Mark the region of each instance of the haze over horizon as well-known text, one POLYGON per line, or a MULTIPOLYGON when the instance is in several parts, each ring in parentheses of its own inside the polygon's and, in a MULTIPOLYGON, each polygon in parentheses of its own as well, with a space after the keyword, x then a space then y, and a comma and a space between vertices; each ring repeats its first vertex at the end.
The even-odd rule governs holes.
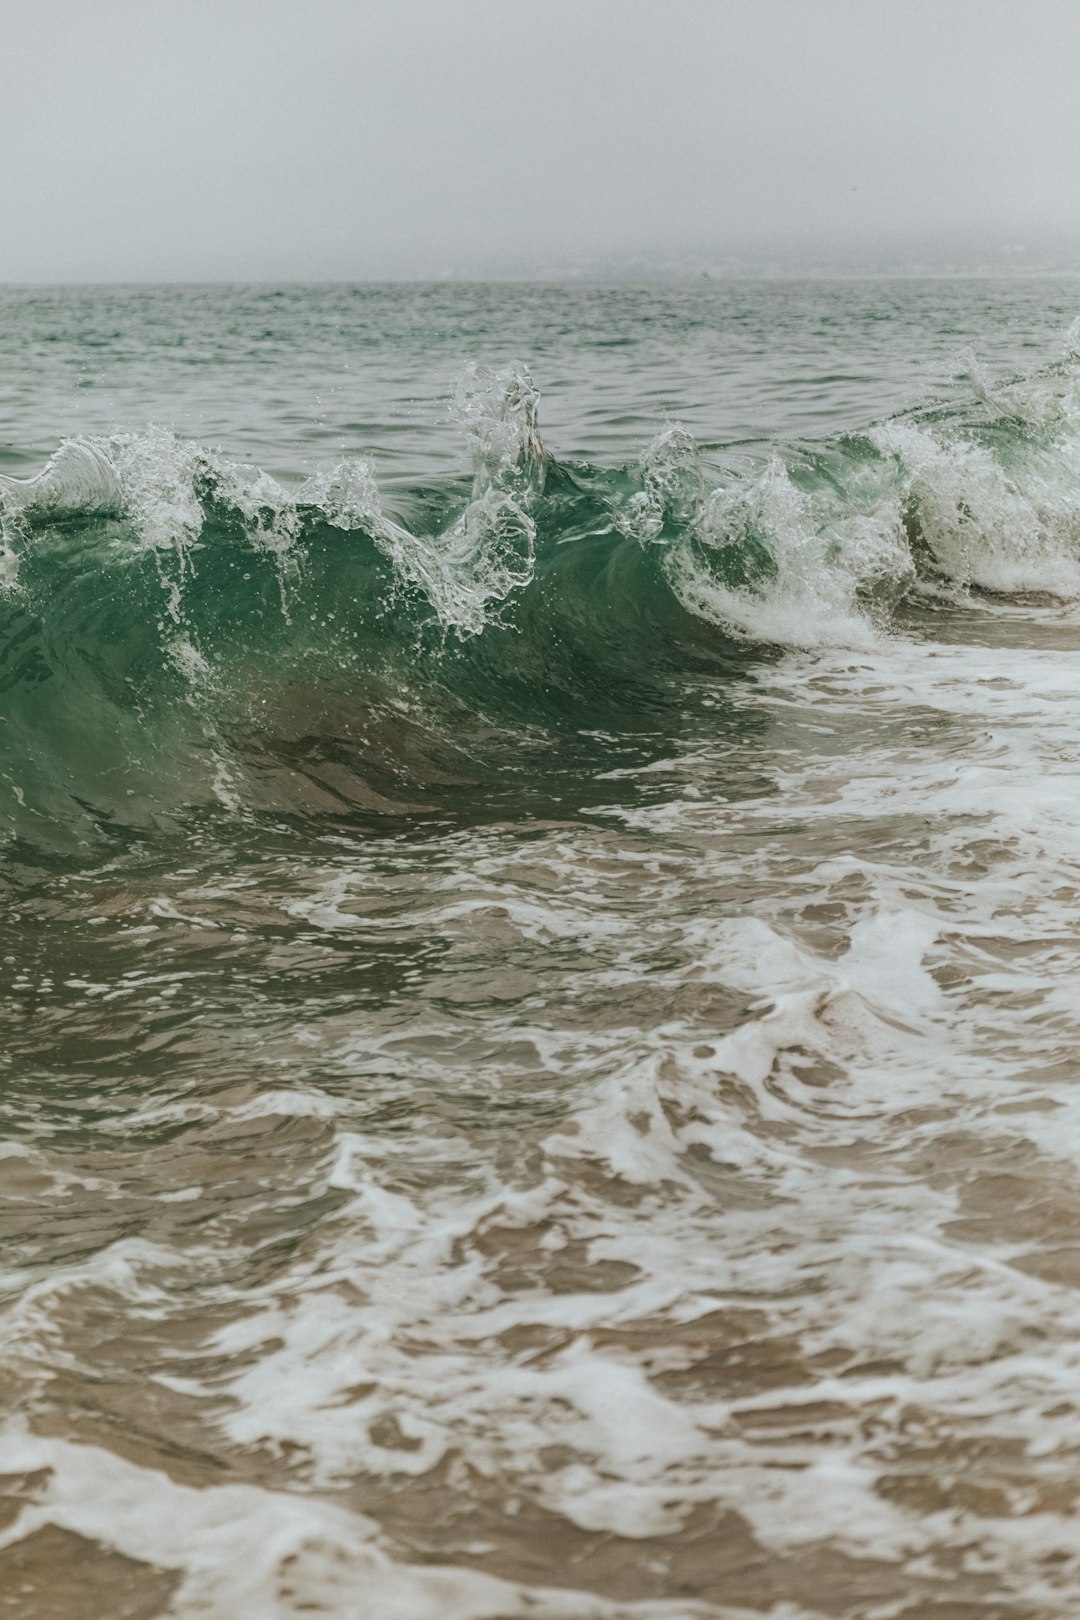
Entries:
POLYGON ((549 0, 542 13, 503 1, 277 0, 190 0, 169 11, 130 0, 46 0, 32 8, 3 5, 6 50, 0 66, 0 134, 10 158, 4 186, 0 281, 256 280, 614 272, 641 267, 727 270, 1080 267, 1080 179, 1070 158, 1080 142, 1080 104, 1070 80, 1080 44, 1080 10, 1064 0, 905 0, 904 4, 861 5, 845 0, 599 0, 549 0))

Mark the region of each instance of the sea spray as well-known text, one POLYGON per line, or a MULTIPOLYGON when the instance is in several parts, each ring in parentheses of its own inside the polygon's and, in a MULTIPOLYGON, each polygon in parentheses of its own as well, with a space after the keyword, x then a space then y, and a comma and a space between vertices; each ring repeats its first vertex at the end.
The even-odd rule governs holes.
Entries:
MULTIPOLYGON (((8 830, 62 832, 68 802, 76 827, 95 817, 116 825, 201 802, 258 803, 293 802, 301 781, 318 784, 311 802, 352 803, 433 804, 439 779, 457 780, 464 754, 483 778, 516 731, 526 752, 636 709, 677 704, 674 670, 734 669, 740 647, 868 647, 903 630, 897 615, 916 580, 943 590, 1080 594, 1080 433, 1069 410, 988 419, 985 387, 967 409, 914 411, 822 444, 778 448, 762 463, 716 469, 682 424, 665 425, 631 468, 557 461, 540 438, 539 392, 525 368, 469 368, 452 401, 472 469, 467 491, 455 479, 425 495, 431 526, 401 521, 380 491, 376 462, 357 455, 322 464, 291 488, 264 471, 160 428, 66 441, 37 477, 0 480, 3 543, 0 612, 9 644, 6 736, 11 773, 21 793, 8 810, 8 830), (401 757, 382 718, 377 750, 361 740, 349 716, 399 716, 401 757), (299 750, 289 736, 301 712, 310 740, 299 750), (195 658, 214 678, 192 678, 195 658)), ((1067 356, 1047 373, 1008 386, 1067 396, 1076 362, 1067 356)))

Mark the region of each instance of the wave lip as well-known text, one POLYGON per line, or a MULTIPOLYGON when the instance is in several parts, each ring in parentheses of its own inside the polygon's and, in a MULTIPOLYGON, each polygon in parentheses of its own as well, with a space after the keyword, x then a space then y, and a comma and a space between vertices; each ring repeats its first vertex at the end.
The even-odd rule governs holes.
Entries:
POLYGON ((39 474, 23 481, 0 473, 0 505, 6 513, 26 513, 38 518, 77 513, 88 514, 117 512, 124 502, 119 473, 104 449, 90 440, 74 439, 63 442, 39 474))

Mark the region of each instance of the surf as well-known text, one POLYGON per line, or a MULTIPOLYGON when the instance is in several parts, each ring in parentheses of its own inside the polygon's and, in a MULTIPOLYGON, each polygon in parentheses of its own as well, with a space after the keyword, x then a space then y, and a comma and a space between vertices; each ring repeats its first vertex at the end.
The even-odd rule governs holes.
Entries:
POLYGON ((978 375, 961 405, 925 406, 821 443, 780 445, 756 464, 717 466, 681 425, 666 424, 631 465, 558 459, 540 433, 540 391, 526 368, 468 369, 453 399, 468 472, 406 485, 388 505, 371 458, 343 456, 288 487, 265 471, 161 428, 66 440, 35 477, 0 476, 2 696, 10 802, 0 815, 9 837, 98 838, 107 826, 152 824, 199 803, 229 810, 410 814, 493 794, 509 758, 519 778, 550 775, 553 752, 580 759, 583 737, 601 729, 631 747, 646 715, 658 735, 678 733, 682 683, 695 676, 730 682, 782 648, 874 648, 903 633, 907 607, 1036 592, 1066 602, 1080 593, 1080 361, 1071 345, 1056 363, 992 389, 978 375))

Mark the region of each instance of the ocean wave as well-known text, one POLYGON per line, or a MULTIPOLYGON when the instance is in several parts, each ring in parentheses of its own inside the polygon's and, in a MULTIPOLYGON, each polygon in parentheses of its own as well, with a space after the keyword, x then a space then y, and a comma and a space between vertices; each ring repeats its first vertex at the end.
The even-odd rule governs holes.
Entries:
POLYGON ((948 599, 973 591, 1080 597, 1080 355, 1072 341, 1054 367, 995 387, 976 377, 966 408, 915 411, 829 443, 788 447, 755 466, 708 466, 686 428, 667 423, 631 468, 559 462, 538 430, 539 392, 526 370, 469 370, 453 401, 471 456, 471 477, 413 489, 411 522, 388 510, 371 460, 344 457, 290 489, 264 471, 160 429, 65 441, 36 478, 0 478, 0 670, 12 834, 133 823, 200 801, 240 809, 428 811, 461 784, 491 781, 533 743, 542 750, 599 725, 615 731, 643 711, 676 713, 686 672, 729 675, 770 647, 868 646, 895 630, 904 599, 921 583, 948 599))

